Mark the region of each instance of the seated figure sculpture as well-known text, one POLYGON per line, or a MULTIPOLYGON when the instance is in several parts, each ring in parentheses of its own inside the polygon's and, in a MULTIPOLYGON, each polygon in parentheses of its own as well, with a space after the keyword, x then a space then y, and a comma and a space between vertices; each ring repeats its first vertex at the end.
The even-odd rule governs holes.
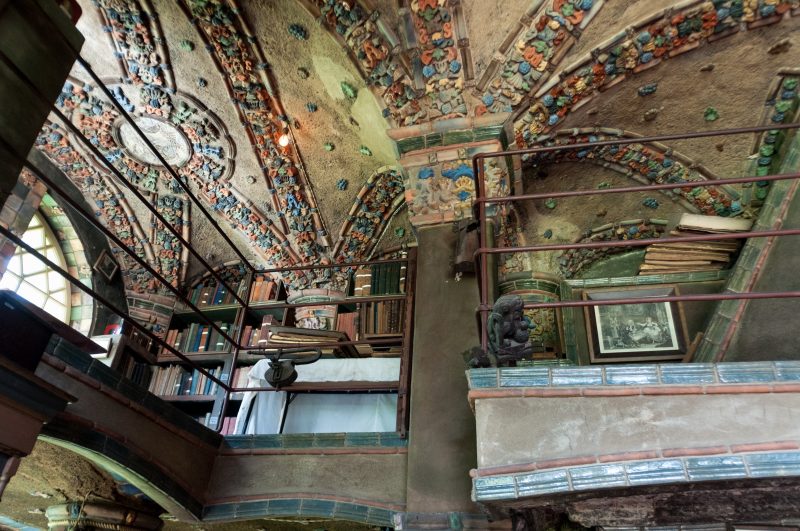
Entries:
POLYGON ((488 319, 488 352, 484 352, 477 346, 464 355, 472 357, 467 362, 472 367, 502 366, 514 364, 532 353, 534 348, 529 344, 529 327, 527 322, 523 319, 524 303, 519 295, 502 295, 495 303, 488 319))

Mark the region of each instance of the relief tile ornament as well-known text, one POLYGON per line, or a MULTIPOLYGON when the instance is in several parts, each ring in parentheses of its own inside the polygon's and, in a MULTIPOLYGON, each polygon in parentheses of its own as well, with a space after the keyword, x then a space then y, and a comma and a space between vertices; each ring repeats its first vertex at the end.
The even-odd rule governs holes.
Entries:
POLYGON ((110 34, 116 50, 115 54, 127 76, 127 82, 137 85, 153 85, 161 87, 174 87, 174 81, 169 66, 163 35, 154 15, 153 6, 146 0, 93 0, 94 5, 98 7, 105 23, 102 29, 110 34))
MULTIPOLYGON (((405 183, 407 204, 412 225, 421 225, 450 222, 454 220, 472 217, 472 202, 475 198, 474 177, 471 158, 475 153, 499 151, 500 145, 493 143, 461 150, 461 157, 443 162, 435 162, 420 166, 406 165, 408 176, 405 183)), ((485 180, 488 197, 507 195, 509 188, 508 172, 503 161, 499 159, 486 159, 485 164, 485 180)), ((451 158, 451 155, 442 156, 453 148, 448 148, 438 153, 439 158, 451 158)), ((494 215, 494 208, 489 207, 490 215, 494 215)))
POLYGON ((411 17, 415 28, 422 76, 431 109, 428 114, 427 119, 460 117, 467 115, 467 107, 462 93, 464 88, 464 74, 457 44, 458 40, 453 13, 453 0, 411 0, 410 5, 411 17))
POLYGON ((364 260, 371 252, 392 217, 403 203, 403 194, 404 190, 402 174, 396 168, 384 167, 373 173, 359 192, 356 199, 340 232, 340 236, 333 253, 335 262, 346 262, 364 260))
POLYGON ((675 11, 668 9, 661 16, 631 29, 629 33, 601 49, 596 50, 570 71, 561 73, 553 82, 542 87, 528 110, 515 125, 515 138, 518 146, 531 145, 538 137, 560 124, 568 113, 586 103, 600 91, 622 81, 628 76, 655 66, 662 61, 694 49, 703 44, 747 28, 780 21, 782 16, 790 16, 793 9, 800 7, 800 0, 726 0, 716 1, 698 0, 675 11))
MULTIPOLYGON (((94 207, 95 216, 138 256, 158 271, 160 265, 156 262, 154 252, 139 222, 116 184, 87 160, 83 153, 76 150, 62 129, 55 124, 46 123, 36 140, 36 146, 68 176, 94 207)), ((156 290, 158 286, 154 278, 138 264, 119 249, 113 247, 117 261, 121 263, 122 275, 126 290, 138 293, 144 293, 156 290)))
MULTIPOLYGON (((273 90, 266 73, 266 65, 255 39, 247 29, 234 4, 223 0, 182 0, 182 4, 206 42, 225 80, 231 97, 239 112, 263 169, 274 208, 278 215, 278 221, 283 231, 289 233, 289 239, 279 243, 294 248, 291 253, 269 253, 282 256, 278 264, 288 265, 286 261, 292 254, 307 264, 318 259, 327 234, 324 228, 304 172, 298 167, 298 158, 291 144, 281 148, 278 139, 288 132, 288 120, 273 90)), ((265 244, 270 232, 279 233, 265 229, 249 236, 265 244)), ((214 199, 224 207, 233 195, 228 193, 214 199)), ((249 220, 265 224, 264 219, 249 220)))
POLYGON ((482 105, 477 107, 475 113, 479 116, 486 112, 512 112, 542 83, 547 80, 552 70, 580 35, 578 28, 593 8, 599 9, 602 3, 591 0, 553 0, 534 19, 530 26, 520 34, 508 51, 502 51, 507 57, 481 95, 482 105))
POLYGON ((379 13, 368 11, 355 0, 316 0, 315 4, 319 10, 321 23, 338 35, 345 45, 362 73, 367 84, 379 97, 385 105, 384 116, 391 119, 399 126, 413 125, 427 118, 427 111, 423 107, 417 97, 409 70, 394 53, 397 47, 396 37, 389 35, 385 28, 379 24, 379 13))
MULTIPOLYGON (((663 220, 636 219, 610 223, 588 230, 573 243, 577 243, 639 239, 653 239, 660 238, 666 228, 667 221, 663 220)), ((578 273, 597 261, 612 255, 631 251, 623 247, 610 247, 608 248, 586 249, 571 249, 564 252, 558 259, 559 268, 562 275, 566 278, 574 278, 578 273)))
MULTIPOLYGON (((736 193, 721 187, 705 187, 695 184, 707 180, 714 180, 718 178, 706 169, 680 154, 661 144, 634 144, 601 146, 537 154, 535 158, 523 154, 523 165, 537 165, 564 162, 592 162, 622 173, 644 184, 683 183, 691 183, 691 185, 666 191, 667 195, 680 197, 689 209, 707 215, 731 216, 741 210, 736 193)), ((622 132, 608 129, 603 132, 594 129, 563 130, 554 135, 540 139, 539 146, 567 145, 579 143, 604 141, 622 137, 622 132)))
MULTIPOLYGON (((798 85, 800 81, 800 72, 796 70, 789 72, 782 72, 774 83, 769 93, 761 123, 766 125, 790 123, 795 121, 800 103, 800 96, 798 92, 798 85)), ((778 130, 772 130, 757 136, 753 146, 749 173, 756 176, 764 176, 777 173, 782 159, 780 151, 788 131, 778 130)), ((767 197, 771 182, 767 181, 759 181, 753 186, 746 187, 743 202, 756 206, 767 197)))

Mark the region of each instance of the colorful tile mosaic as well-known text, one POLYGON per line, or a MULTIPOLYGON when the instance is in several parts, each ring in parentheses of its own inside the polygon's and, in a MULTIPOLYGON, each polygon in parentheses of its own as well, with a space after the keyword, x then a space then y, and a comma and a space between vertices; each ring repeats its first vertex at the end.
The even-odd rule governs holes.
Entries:
POLYGON ((353 56, 368 85, 379 97, 385 105, 384 116, 391 119, 399 126, 413 125, 427 118, 427 112, 422 106, 414 89, 412 76, 407 68, 393 52, 396 46, 396 37, 387 34, 386 29, 378 22, 379 12, 370 12, 354 0, 316 0, 315 3, 320 12, 320 19, 323 25, 338 35, 353 56))
MULTIPOLYGON (((37 139, 36 146, 65 173, 95 206, 95 215, 128 247, 158 271, 152 247, 145 237, 142 228, 124 196, 114 183, 95 168, 82 153, 78 152, 64 133, 56 124, 46 123, 37 139)), ((112 248, 118 261, 121 265, 126 289, 136 292, 145 292, 157 289, 155 279, 135 262, 120 250, 112 248)))
POLYGON ((799 0, 723 0, 716 2, 697 0, 674 11, 666 11, 665 15, 633 30, 631 36, 626 34, 604 48, 593 52, 569 71, 560 74, 558 82, 539 91, 530 108, 515 125, 517 145, 530 145, 539 136, 561 123, 567 114, 593 97, 602 89, 609 88, 626 77, 657 65, 660 61, 695 49, 702 44, 741 30, 744 22, 754 26, 779 21, 784 14, 791 14, 792 9, 800 6, 799 0))
POLYGON ((552 0, 533 21, 515 40, 510 50, 500 52, 506 54, 506 59, 486 87, 481 96, 482 104, 475 109, 475 114, 479 116, 486 112, 510 112, 516 109, 538 86, 549 78, 550 73, 571 46, 580 37, 579 26, 592 9, 598 10, 603 2, 594 3, 594 0, 552 0))
MULTIPOLYGON (((576 243, 638 239, 646 239, 659 238, 666 228, 666 221, 660 220, 637 219, 605 224, 588 231, 574 242, 576 243)), ((599 260, 615 254, 630 251, 623 247, 608 247, 610 248, 586 249, 571 249, 563 253, 558 261, 560 272, 566 278, 572 278, 584 269, 599 260)))
MULTIPOLYGON (((563 162, 593 162, 631 176, 643 183, 694 183, 705 180, 715 180, 716 176, 695 164, 688 158, 663 145, 633 143, 622 145, 610 145, 537 154, 533 156, 523 155, 524 163, 532 165, 563 162)), ((717 187, 687 186, 669 191, 667 195, 678 195, 692 208, 705 215, 729 216, 740 211, 741 206, 733 192, 717 187)), ((537 139, 536 146, 550 146, 605 141, 626 136, 621 131, 613 132, 597 133, 595 129, 580 129, 561 132, 537 139)))
MULTIPOLYGON (((236 105, 265 174, 275 210, 278 214, 283 231, 290 234, 289 239, 281 242, 294 247, 297 257, 305 263, 316 261, 323 249, 317 239, 327 235, 305 174, 297 164, 297 155, 290 144, 283 148, 278 142, 279 138, 288 132, 288 120, 267 76, 266 63, 254 37, 248 30, 235 5, 221 0, 184 0, 180 3, 186 9, 208 46, 225 80, 231 97, 236 105)), ((275 261, 273 252, 272 264, 288 265, 287 256, 275 261)), ((227 200, 232 195, 214 194, 216 201, 227 200)), ((269 231, 258 231, 264 238, 269 231)), ((264 219, 252 219, 263 224, 264 219)))
POLYGON ((467 106, 462 93, 464 86, 464 74, 458 44, 458 30, 453 11, 457 2, 450 0, 411 0, 410 5, 411 18, 416 32, 416 44, 419 49, 419 61, 426 94, 431 108, 427 116, 429 120, 441 118, 461 117, 467 115, 467 106))
POLYGON ((116 51, 114 55, 118 58, 123 71, 127 73, 127 82, 137 85, 153 85, 161 87, 174 87, 174 80, 168 64, 168 57, 164 43, 163 34, 148 0, 93 0, 94 4, 99 10, 105 23, 103 30, 109 33, 116 51))

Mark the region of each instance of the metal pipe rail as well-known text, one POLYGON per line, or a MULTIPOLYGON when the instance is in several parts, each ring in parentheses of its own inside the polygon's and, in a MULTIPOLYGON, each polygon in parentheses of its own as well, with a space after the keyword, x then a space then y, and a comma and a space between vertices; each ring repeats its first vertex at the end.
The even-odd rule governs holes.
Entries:
MULTIPOLYGON (((471 157, 476 194, 473 204, 473 211, 479 222, 479 246, 473 257, 479 272, 478 279, 481 304, 477 308, 481 348, 486 350, 488 345, 488 314, 492 307, 489 301, 489 277, 486 256, 491 255, 590 248, 639 247, 657 243, 684 242, 800 235, 800 229, 783 229, 652 239, 622 240, 525 246, 507 248, 487 247, 487 204, 513 202, 519 200, 585 196, 660 190, 672 190, 746 183, 779 181, 800 178, 800 172, 796 173, 726 179, 690 181, 592 190, 583 190, 547 193, 536 193, 489 198, 486 193, 484 160, 517 155, 531 155, 604 146, 621 145, 755 133, 761 133, 774 130, 787 130, 800 128, 800 123, 791 123, 696 132, 656 135, 645 137, 621 137, 617 139, 509 150, 492 153, 480 153, 471 157)), ((565 301, 525 304, 526 309, 633 304, 645 302, 704 301, 744 299, 791 298, 800 297, 800 291, 782 291, 782 292, 699 295, 621 299, 610 301, 565 301)))

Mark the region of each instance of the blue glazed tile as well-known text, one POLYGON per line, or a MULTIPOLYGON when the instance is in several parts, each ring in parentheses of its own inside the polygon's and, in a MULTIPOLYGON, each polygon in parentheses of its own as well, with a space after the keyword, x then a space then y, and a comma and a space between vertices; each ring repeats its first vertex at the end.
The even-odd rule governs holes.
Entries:
POLYGON ((686 475, 682 461, 678 459, 667 460, 645 461, 637 463, 633 463, 625 465, 629 481, 631 485, 643 485, 680 482, 686 480, 686 475))
POLYGON ((337 502, 335 509, 335 517, 348 520, 360 522, 366 522, 369 511, 369 507, 362 505, 341 502, 337 502))
POLYGON ((275 499, 269 500, 269 507, 268 514, 273 515, 300 515, 300 504, 301 500, 293 498, 290 499, 275 499))
POLYGON ((467 371, 470 389, 491 388, 498 387, 498 373, 497 369, 487 368, 482 369, 471 369, 467 371))
POLYGON ((562 492, 567 492, 570 490, 566 470, 554 470, 552 471, 538 472, 516 476, 519 495, 520 497, 538 495, 562 492))
POLYGON ((309 434, 287 434, 282 436, 283 444, 283 448, 312 448, 316 434, 311 433, 309 434))
POLYGON ((345 444, 345 433, 322 433, 318 434, 315 434, 313 441, 313 447, 325 447, 329 448, 338 447, 343 447, 345 444))
POLYGON ((513 476, 500 476, 498 477, 483 477, 474 479, 474 488, 477 501, 485 500, 508 499, 516 499, 516 490, 513 476))
POLYGON ((230 448, 239 449, 247 449, 252 448, 254 436, 250 435, 226 435, 224 439, 226 447, 230 448))
POLYGON ((598 386, 603 384, 602 371, 601 367, 560 367, 552 369, 552 386, 591 386, 596 385, 598 386))
POLYGON ((203 510, 203 520, 213 521, 216 520, 226 520, 234 518, 236 508, 237 504, 230 503, 228 504, 224 504, 205 506, 203 510))
POLYGON ((775 361, 774 364, 777 375, 777 379, 783 381, 795 381, 800 380, 800 362, 794 361, 775 361))
POLYGON ((550 382, 550 370, 546 367, 524 367, 520 368, 504 368, 500 369, 499 380, 500 387, 523 387, 548 386, 550 382))
POLYGON ((349 447, 356 446, 379 446, 380 442, 380 434, 377 432, 365 432, 361 433, 346 433, 345 436, 344 445, 349 447))
POLYGON ((636 385, 655 384, 659 383, 658 374, 658 366, 654 365, 631 365, 627 366, 605 366, 606 384, 611 385, 636 385))
POLYGON ((734 478, 741 478, 748 477, 743 459, 738 456, 720 456, 718 457, 709 457, 687 458, 685 460, 686 466, 690 480, 714 480, 734 478))
POLYGON ((572 479, 572 485, 574 490, 584 490, 624 486, 627 484, 624 466, 616 464, 609 464, 607 465, 595 465, 593 466, 570 468, 569 473, 572 479))
POLYGON ((727 383, 740 383, 763 382, 775 381, 775 373, 773 364, 769 362, 736 362, 734 363, 721 363, 717 364, 717 370, 720 382, 727 383))
POLYGON ((404 439, 399 436, 396 432, 383 432, 379 434, 380 436, 380 446, 385 447, 408 447, 408 439, 404 439))
POLYGON ((666 364, 660 365, 661 375, 661 382, 664 384, 706 384, 715 382, 715 372, 713 364, 705 363, 688 363, 686 364, 666 364))
POLYGON ((282 448, 282 435, 256 435, 252 437, 252 448, 257 449, 282 448))
POLYGON ((335 505, 334 501, 327 500, 305 499, 301 500, 300 513, 303 516, 312 516, 328 518, 333 518, 335 505))
POLYGON ((251 502, 241 503, 237 505, 235 512, 235 517, 237 518, 265 516, 271 513, 271 501, 255 501, 251 502))
POLYGON ((765 477, 788 476, 796 476, 800 475, 800 452, 772 452, 774 453, 752 454, 744 457, 749 466, 750 476, 761 478, 765 477))
POLYGON ((370 507, 368 513, 367 520, 367 524, 388 527, 394 527, 394 512, 386 509, 370 507))

